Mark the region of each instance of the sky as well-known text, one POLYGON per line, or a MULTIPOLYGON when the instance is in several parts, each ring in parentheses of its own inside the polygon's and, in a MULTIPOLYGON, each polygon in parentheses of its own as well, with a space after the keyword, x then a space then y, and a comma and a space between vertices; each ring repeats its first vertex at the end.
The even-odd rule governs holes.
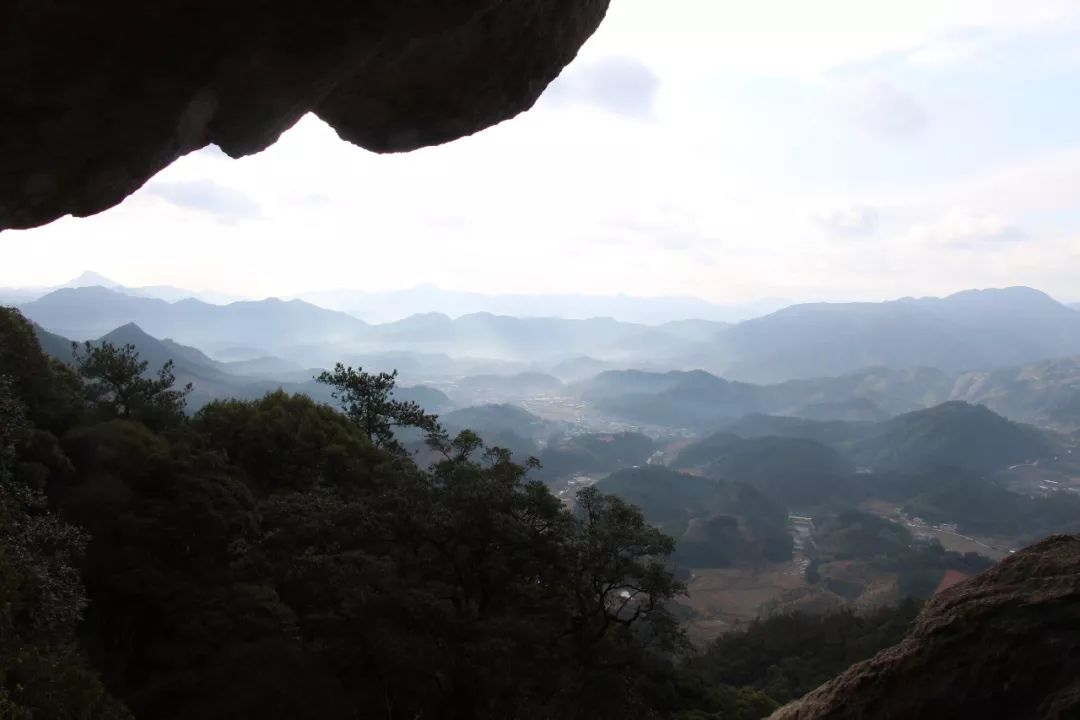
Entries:
POLYGON ((64 218, 41 228, 0 233, 0 286, 51 285, 91 268, 129 286, 165 284, 248 297, 288 297, 319 289, 393 290, 422 284, 487 293, 566 293, 695 296, 722 304, 769 298, 800 300, 870 300, 949 293, 970 287, 1035 286, 1066 302, 1080 300, 1080 6, 1076 0, 728 0, 613 0, 607 20, 531 111, 468 138, 407 154, 378 156, 348 144, 314 116, 307 116, 263 153, 233 161, 212 147, 179 159, 117 207, 87 219, 64 218))

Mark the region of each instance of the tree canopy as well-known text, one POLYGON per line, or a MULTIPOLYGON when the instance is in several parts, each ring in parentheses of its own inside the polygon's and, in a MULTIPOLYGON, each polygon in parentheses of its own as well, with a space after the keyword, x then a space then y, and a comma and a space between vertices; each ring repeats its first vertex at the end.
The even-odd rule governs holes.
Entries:
POLYGON ((337 363, 333 371, 324 371, 315 378, 317 382, 327 385, 331 388, 331 395, 340 405, 345 416, 362 429, 376 446, 397 453, 403 452, 403 448, 395 433, 395 429, 406 428, 415 428, 427 434, 436 434, 440 431, 436 416, 428 414, 417 402, 394 400, 393 393, 398 372, 371 374, 337 363))
POLYGON ((757 720, 820 676, 804 668, 820 659, 830 671, 890 637, 876 625, 839 621, 858 648, 817 658, 798 638, 819 642, 822 633, 797 630, 779 647, 773 620, 751 628, 742 638, 695 655, 678 624, 672 601, 685 590, 671 572, 675 540, 648 523, 638 507, 592 488, 579 493, 571 509, 531 475, 536 463, 516 464, 508 450, 489 447, 470 429, 451 435, 417 405, 393 399, 395 374, 372 375, 340 365, 319 379, 331 386, 342 411, 279 390, 254 400, 214 401, 189 417, 184 411, 187 388, 175 388, 170 364, 152 370, 131 346, 81 345, 68 366, 47 359, 21 315, 0 311, 0 715, 20 720, 222 719, 352 720, 356 717, 543 720, 627 717, 733 720, 757 720), (437 460, 421 468, 397 437, 403 430, 425 435, 437 460))
POLYGON ((128 707, 137 718, 351 718, 376 714, 389 718, 615 717, 650 708, 635 682, 645 667, 661 666, 684 641, 667 603, 682 589, 666 568, 673 542, 645 522, 639 511, 617 499, 587 492, 573 513, 503 450, 488 448, 469 430, 451 437, 415 404, 393 400, 394 374, 372 375, 340 366, 322 379, 334 388, 342 414, 304 396, 275 392, 257 400, 212 402, 190 418, 183 413, 186 388, 176 389, 169 364, 153 372, 132 347, 86 344, 73 353, 73 371, 44 359, 25 320, 6 312, 5 348, 0 372, 36 378, 35 383, 3 383, 3 541, 0 559, 5 589, 0 676, 13 717, 121 717, 128 707), (393 435, 403 427, 427 433, 441 460, 419 468, 393 435), (52 417, 41 405, 62 394, 71 407, 64 417, 52 417), (67 667, 67 672, 29 675, 31 655, 50 668, 67 667), (47 463, 35 433, 51 437, 47 463), (15 476, 35 479, 39 492, 15 476))

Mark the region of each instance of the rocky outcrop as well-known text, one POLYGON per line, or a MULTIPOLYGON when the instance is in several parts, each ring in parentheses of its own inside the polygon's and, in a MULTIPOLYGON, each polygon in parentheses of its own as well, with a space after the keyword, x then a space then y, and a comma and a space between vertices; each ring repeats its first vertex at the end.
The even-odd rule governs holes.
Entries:
POLYGON ((880 720, 917 718, 1051 720, 1080 717, 1080 536, 1054 536, 1009 557, 985 573, 942 591, 928 603, 902 642, 857 665, 810 694, 772 715, 773 720, 880 720))
POLYGON ((69 213, 83 217, 115 205, 180 155, 213 143, 233 158, 263 150, 309 110, 330 123, 344 139, 377 152, 406 151, 464 136, 525 111, 573 57, 604 16, 609 0, 104 0, 86 3, 57 0, 8 0, 0 3, 0 229, 32 227, 69 213))

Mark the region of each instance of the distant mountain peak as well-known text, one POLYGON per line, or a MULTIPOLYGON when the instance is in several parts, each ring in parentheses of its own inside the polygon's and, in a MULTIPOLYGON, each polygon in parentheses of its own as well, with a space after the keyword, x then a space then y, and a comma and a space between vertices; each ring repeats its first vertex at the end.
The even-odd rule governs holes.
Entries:
POLYGON ((955 302, 963 300, 995 300, 1016 301, 1023 300, 1057 304, 1061 304, 1045 292, 1028 286, 1010 286, 999 288, 970 289, 951 294, 941 299, 942 302, 955 302))
POLYGON ((99 286, 112 289, 122 287, 121 284, 93 271, 88 270, 83 272, 78 276, 60 286, 66 288, 74 288, 99 286))
POLYGON ((119 340, 126 342, 130 342, 133 340, 160 342, 157 338, 155 338, 145 331, 134 322, 129 322, 116 328, 105 335, 102 339, 111 342, 115 342, 119 340))
POLYGON ((66 298, 75 297, 95 298, 114 297, 128 297, 117 289, 113 289, 99 285, 90 285, 88 286, 63 286, 48 292, 35 302, 39 302, 54 297, 62 297, 66 298))
POLYGON ((961 295, 975 295, 982 294, 986 295, 1001 294, 1027 294, 1044 296, 1047 294, 1042 291, 1032 287, 1023 285, 1014 285, 1010 286, 985 288, 973 288, 956 292, 946 297, 953 297, 961 295))

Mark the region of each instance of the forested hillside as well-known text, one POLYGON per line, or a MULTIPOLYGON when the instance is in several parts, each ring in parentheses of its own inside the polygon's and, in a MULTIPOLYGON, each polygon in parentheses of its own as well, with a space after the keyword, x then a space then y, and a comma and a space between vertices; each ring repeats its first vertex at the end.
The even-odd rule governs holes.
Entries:
POLYGON ((188 419, 183 412, 185 389, 174 386, 168 366, 151 374, 131 349, 102 344, 86 348, 72 368, 50 360, 40 349, 30 326, 15 312, 0 315, 0 372, 3 376, 5 512, 22 513, 32 525, 0 539, 0 570, 8 578, 25 577, 4 600, 7 645, 0 651, 2 699, 8 717, 123 717, 123 708, 144 718, 355 718, 377 707, 385 717, 549 717, 552 710, 569 717, 618 717, 645 702, 633 681, 682 642, 665 604, 680 588, 663 566, 674 545, 620 500, 586 492, 574 515, 502 453, 486 451, 472 433, 448 437, 422 409, 378 393, 379 380, 350 370, 327 376, 346 413, 280 392, 252 401, 215 401, 188 419), (384 430, 399 423, 421 427, 443 459, 429 468, 417 467, 384 430))
MULTIPOLYGON (((0 599, 0 716, 15 718, 356 718, 375 712, 386 718, 713 717, 753 720, 795 691, 772 698, 755 678, 709 680, 709 659, 696 666, 670 603, 684 590, 670 568, 676 544, 624 501, 588 488, 570 510, 503 450, 486 448, 471 430, 451 436, 420 406, 393 396, 393 375, 371 375, 342 366, 319 377, 342 410, 278 390, 255 400, 213 401, 189 417, 184 408, 190 388, 176 384, 171 361, 152 368, 133 348, 104 341, 75 347, 70 365, 43 353, 32 326, 13 310, 0 312, 0 566, 6 592, 0 599), (421 468, 399 443, 395 428, 422 432, 438 461, 421 468)), ((740 483, 704 481, 706 516, 697 510, 676 472, 655 468, 681 482, 662 492, 674 516, 642 497, 646 514, 678 526, 684 549, 720 562, 742 562, 731 551, 774 560, 791 552, 782 509, 740 483)), ((606 464, 640 458, 653 447, 646 437, 589 437, 563 447, 606 464)), ((607 483, 625 492, 648 478, 624 474, 607 483)))
POLYGON ((640 508, 646 519, 677 540, 675 559, 685 567, 700 568, 731 567, 735 565, 785 561, 791 558, 792 540, 787 531, 787 513, 783 505, 766 497, 747 484, 689 475, 656 466, 619 470, 598 483, 595 488, 622 498, 640 508))

